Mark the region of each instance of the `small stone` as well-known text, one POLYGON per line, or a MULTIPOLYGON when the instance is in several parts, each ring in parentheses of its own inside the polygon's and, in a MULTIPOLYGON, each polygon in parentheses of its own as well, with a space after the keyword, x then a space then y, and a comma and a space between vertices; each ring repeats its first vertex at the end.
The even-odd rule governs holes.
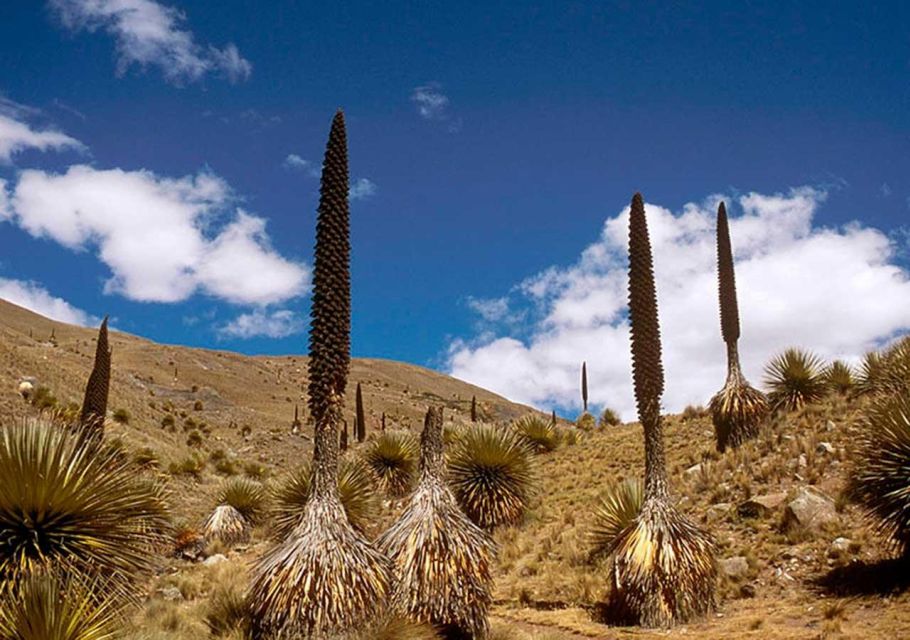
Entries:
POLYGON ((203 564, 206 566, 214 566, 228 561, 228 559, 225 555, 221 554, 214 554, 204 560, 203 564))
POLYGON ((695 476, 701 472, 704 466, 700 463, 690 467, 683 472, 686 477, 691 477, 695 476))
POLYGON ((809 529, 816 529, 825 524, 836 520, 837 516, 833 499, 813 487, 804 487, 799 490, 796 498, 788 504, 785 510, 783 524, 786 530, 796 525, 809 529))
POLYGON ((715 522, 722 519, 730 512, 732 505, 729 503, 718 503, 709 507, 708 508, 706 513, 708 522, 715 522))
POLYGON ((749 569, 748 563, 745 557, 741 556, 730 557, 719 561, 718 566, 723 574, 732 579, 736 579, 745 575, 749 569))
POLYGON ((821 442, 816 446, 816 450, 817 454, 832 455, 836 453, 836 449, 831 443, 827 442, 821 442))
POLYGON ((831 547, 832 551, 837 552, 847 552, 850 548, 852 544, 852 540, 848 538, 842 537, 838 537, 832 542, 831 547))
POLYGON ((836 425, 833 421, 829 420, 827 420, 825 424, 825 429, 828 431, 832 431, 836 429, 836 425))
POLYGON ((754 598, 756 595, 756 589, 754 585, 750 584, 742 584, 739 591, 741 598, 754 598))
POLYGON ((181 592, 177 587, 173 586, 169 586, 160 589, 159 588, 157 592, 163 600, 170 601, 178 601, 183 600, 183 596, 181 592))
POLYGON ((745 518, 765 517, 780 508, 786 500, 787 494, 781 493, 766 494, 754 497, 740 504, 737 509, 739 516, 745 518))
POLYGON ((798 458, 797 463, 798 468, 802 469, 807 467, 808 463, 806 454, 800 454, 798 458))

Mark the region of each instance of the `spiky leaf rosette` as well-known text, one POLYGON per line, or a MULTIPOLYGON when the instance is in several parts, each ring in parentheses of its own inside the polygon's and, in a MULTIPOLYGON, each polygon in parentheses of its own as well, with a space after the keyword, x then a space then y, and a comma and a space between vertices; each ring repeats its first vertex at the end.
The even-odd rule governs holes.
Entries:
POLYGON ((418 444, 415 438, 409 433, 401 431, 388 431, 371 441, 363 455, 365 461, 379 480, 383 492, 393 497, 404 497, 412 488, 418 460, 418 444))
POLYGON ((545 453, 554 451, 559 446, 559 435, 555 427, 555 423, 536 414, 530 414, 513 421, 512 427, 525 444, 536 453, 545 453))
POLYGON ((249 595, 255 637, 288 640, 299 638, 335 638, 363 630, 382 613, 391 590, 391 571, 389 561, 351 527, 339 502, 315 498, 307 503, 301 520, 288 538, 270 549, 257 563, 253 570, 252 586, 249 595))
POLYGON ((644 483, 639 479, 629 479, 623 482, 612 485, 601 499, 600 503, 594 514, 595 523, 591 533, 591 558, 608 557, 613 554, 620 539, 622 532, 640 515, 644 494, 644 483))
POLYGON ((449 460, 449 484, 460 506, 471 520, 480 527, 489 530, 499 526, 516 524, 522 520, 530 497, 533 474, 532 453, 513 430, 479 423, 466 429, 459 440, 453 445, 449 460))
POLYGON ((644 498, 639 516, 619 534, 614 543, 613 584, 610 601, 614 614, 646 626, 666 627, 704 614, 712 607, 716 575, 713 543, 710 538, 671 506, 666 471, 660 414, 660 399, 664 383, 651 250, 643 202, 640 194, 635 194, 631 203, 629 246, 629 300, 634 391, 645 438, 645 467, 644 498))
POLYGON ((111 371, 111 353, 108 336, 108 318, 105 317, 99 330, 93 367, 86 386, 79 424, 85 432, 97 434, 103 432, 108 400, 111 371))
POLYGON ((716 445, 719 452, 724 452, 728 446, 735 448, 758 435, 760 425, 764 422, 770 411, 768 401, 765 395, 748 384, 742 376, 729 377, 725 385, 710 401, 710 409, 715 430, 716 445))
POLYGON ((38 420, 0 428, 0 582, 15 580, 41 567, 67 566, 86 574, 98 574, 130 581, 142 576, 152 569, 155 547, 163 541, 168 522, 167 510, 161 488, 138 475, 134 466, 114 449, 83 441, 77 435, 48 422, 38 420))
POLYGON ((791 348, 776 357, 765 367, 765 385, 769 390, 768 399, 772 410, 792 411, 820 400, 825 396, 827 389, 821 359, 813 353, 799 349, 791 348))
POLYGON ((714 593, 716 582, 715 546, 711 538, 673 508, 662 502, 645 498, 639 518, 623 530, 614 543, 613 589, 611 593, 610 604, 614 616, 649 627, 665 627, 706 615, 714 607, 714 593))
POLYGON ((492 600, 492 582, 491 567, 494 551, 492 540, 460 510, 454 496, 446 484, 445 475, 442 412, 432 407, 427 415, 421 439, 421 478, 402 515, 376 543, 391 559, 396 579, 392 602, 397 611, 413 621, 432 624, 443 631, 444 637, 483 638, 488 632, 487 612, 492 600))
POLYGON ((246 543, 250 538, 250 522, 235 508, 227 504, 217 506, 204 525, 203 534, 206 542, 219 541, 229 546, 246 543))
POLYGON ((21 582, 0 595, 0 636, 5 640, 112 640, 123 637, 122 628, 125 617, 124 603, 114 596, 115 590, 100 577, 90 578, 76 574, 41 570, 26 576, 21 582))
MULTIPOLYGON (((350 523, 359 533, 365 533, 374 519, 378 510, 378 497, 374 487, 375 481, 372 472, 363 460, 357 457, 346 456, 341 458, 339 465, 338 488, 341 504, 350 523)), ((311 465, 303 464, 279 483, 273 492, 273 532, 278 539, 288 536, 302 518, 305 506, 311 495, 311 465)))
POLYGON ((228 505, 235 509, 243 518, 251 524, 256 524, 261 521, 265 513, 268 494, 266 488, 260 483, 251 479, 242 477, 235 477, 224 481, 219 491, 216 502, 220 505, 228 505))
POLYGON ((851 392, 855 386, 854 373, 852 367, 846 363, 840 360, 835 360, 826 368, 824 373, 825 381, 829 388, 841 395, 845 395, 851 392))
POLYGON ((905 337, 889 347, 880 351, 867 353, 861 366, 858 382, 858 390, 864 393, 879 393, 886 394, 902 392, 910 388, 910 337, 905 337))
POLYGON ((851 492, 863 506, 868 516, 880 533, 895 543, 904 556, 910 556, 910 394, 906 392, 877 399, 867 412, 852 465, 850 481, 851 492))

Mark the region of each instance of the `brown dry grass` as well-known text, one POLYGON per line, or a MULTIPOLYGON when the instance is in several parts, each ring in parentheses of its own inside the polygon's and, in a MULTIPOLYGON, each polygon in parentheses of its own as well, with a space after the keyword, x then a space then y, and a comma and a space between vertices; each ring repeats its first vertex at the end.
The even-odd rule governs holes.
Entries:
MULTIPOLYGON (((497 565, 491 640, 692 637, 713 639, 770 638, 863 638, 889 640, 910 636, 910 592, 905 568, 883 562, 890 553, 864 524, 858 507, 841 499, 848 450, 855 439, 855 419, 864 401, 836 397, 773 421, 757 439, 723 455, 716 453, 709 416, 668 417, 665 435, 672 489, 682 511, 703 525, 717 538, 721 558, 744 555, 750 568, 742 579, 721 583, 719 609, 707 619, 666 632, 594 624, 589 610, 606 597, 608 565, 588 563, 588 536, 598 495, 610 484, 642 473, 643 457, 640 425, 625 425, 583 432, 560 424, 566 439, 557 451, 537 457, 537 489, 524 524, 496 532, 500 550, 497 565), (803 485, 814 485, 837 500, 839 520, 820 532, 781 531, 779 514, 760 519, 739 518, 735 505, 753 495, 777 492, 793 494, 803 485), (840 535, 854 541, 847 551, 832 553, 831 542, 840 535), (819 442, 831 443, 835 454, 818 453, 819 442), (820 584, 835 571, 830 589, 820 584), (702 470, 686 472, 698 463, 702 470)), ((110 409, 127 408, 130 424, 108 423, 110 437, 122 439, 128 451, 150 450, 158 460, 157 474, 195 454, 206 461, 200 476, 178 475, 169 479, 178 518, 198 528, 212 508, 224 474, 215 469, 218 461, 233 460, 221 469, 241 473, 260 464, 272 478, 310 452, 306 424, 300 437, 289 433, 295 401, 304 407, 305 359, 301 357, 247 357, 229 353, 159 345, 114 331, 114 367, 110 409), (203 437, 201 447, 188 448, 183 424, 190 417, 203 437), (159 426, 167 414, 174 417, 174 432, 159 426)), ((62 401, 78 401, 92 359, 95 331, 57 324, 0 301, 0 415, 27 415, 35 412, 15 394, 19 376, 35 376, 62 401), (59 346, 44 342, 53 327, 59 346)), ((185 640, 209 637, 204 621, 212 591, 220 584, 246 585, 249 563, 261 554, 268 534, 265 525, 254 531, 249 547, 208 549, 227 553, 229 562, 213 567, 174 558, 167 560, 148 589, 149 598, 129 637, 144 640, 185 640), (176 586, 183 599, 173 602, 163 599, 160 589, 176 586)), ((418 367, 380 360, 354 360, 352 384, 363 383, 370 432, 378 428, 378 417, 384 410, 389 425, 417 428, 428 403, 445 404, 449 419, 458 423, 468 416, 472 394, 500 418, 519 416, 527 410, 473 386, 418 367)), ((394 516, 401 504, 391 503, 370 533, 377 534, 394 516)), ((348 420, 353 423, 354 401, 351 393, 348 420)))

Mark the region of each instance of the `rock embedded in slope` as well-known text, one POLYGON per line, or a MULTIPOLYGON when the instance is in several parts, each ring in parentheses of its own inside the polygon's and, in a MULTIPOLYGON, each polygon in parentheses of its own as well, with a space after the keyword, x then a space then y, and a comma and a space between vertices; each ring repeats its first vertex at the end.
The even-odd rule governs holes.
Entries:
POLYGON ((817 530, 827 523, 836 521, 837 515, 834 500, 820 491, 812 487, 801 487, 795 499, 788 504, 784 512, 783 523, 783 529, 788 530, 794 527, 801 527, 808 530, 817 530))
POLYGON ((740 517, 747 518, 753 518, 766 517, 777 511, 785 502, 787 497, 786 493, 781 492, 779 493, 766 494, 753 497, 739 504, 737 511, 740 517))

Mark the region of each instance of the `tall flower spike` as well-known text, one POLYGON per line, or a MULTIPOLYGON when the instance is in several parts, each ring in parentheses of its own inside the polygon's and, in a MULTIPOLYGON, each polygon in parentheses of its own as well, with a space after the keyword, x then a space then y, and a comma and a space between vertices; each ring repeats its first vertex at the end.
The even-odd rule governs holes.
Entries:
POLYGON ((93 367, 86 386, 79 425, 86 434, 102 434, 107 409, 111 371, 111 350, 109 346, 108 329, 108 317, 105 317, 99 330, 93 367))
MULTIPOLYGON (((348 196, 349 184, 346 133, 343 113, 339 110, 333 119, 324 159, 317 222, 309 344, 309 405, 316 427, 316 457, 324 457, 327 468, 324 472, 332 476, 332 488, 337 464, 337 429, 346 386, 350 360, 351 297, 350 288, 350 230, 348 196), (320 449, 325 449, 325 454, 321 456, 320 449)), ((318 480, 313 489, 321 491, 318 480)), ((314 472, 320 473, 318 464, 314 472)))
POLYGON ((629 309, 631 329, 631 343, 634 391, 641 423, 652 423, 659 418, 660 399, 664 388, 664 374, 661 359, 661 343, 653 269, 653 262, 642 196, 637 192, 632 199, 630 215, 629 250, 629 309))
POLYGON ((718 206, 716 229, 717 239, 717 260, 720 310, 722 334, 724 341, 728 343, 734 343, 740 338, 740 328, 733 258, 726 209, 723 201, 718 206))

